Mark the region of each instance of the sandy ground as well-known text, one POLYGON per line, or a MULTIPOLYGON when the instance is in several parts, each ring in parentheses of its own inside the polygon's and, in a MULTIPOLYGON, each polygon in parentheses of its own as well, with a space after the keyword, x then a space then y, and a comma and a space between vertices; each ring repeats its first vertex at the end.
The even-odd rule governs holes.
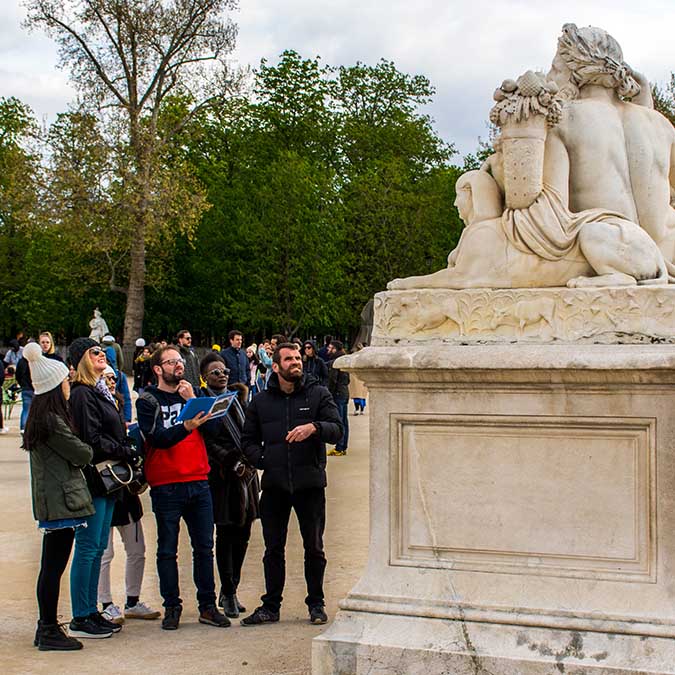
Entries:
MULTIPOLYGON (((83 650, 71 653, 39 652, 32 644, 37 616, 35 589, 42 537, 32 517, 27 454, 19 448, 18 405, 9 420, 10 434, 0 436, 0 595, 3 601, 0 623, 0 672, 9 674, 40 673, 102 673, 193 673, 298 675, 310 673, 311 640, 329 626, 312 626, 307 620, 301 538, 293 515, 287 548, 287 578, 280 623, 245 629, 235 620, 230 628, 222 629, 198 624, 191 572, 191 552, 184 527, 178 552, 184 612, 178 632, 161 631, 159 621, 128 621, 120 633, 107 640, 85 640, 83 650)), ((350 451, 346 457, 328 458, 327 521, 325 544, 328 561, 325 580, 326 608, 331 621, 339 603, 357 581, 366 562, 368 533, 368 416, 350 416, 350 451)), ((255 523, 239 591, 239 598, 250 611, 256 606, 263 589, 261 531, 259 521, 255 523)), ((148 550, 142 599, 154 607, 161 607, 154 557, 156 528, 147 493, 142 497, 146 515, 143 520, 148 550)), ((124 600, 124 552, 118 534, 112 572, 114 599, 120 605, 124 600)), ((67 571, 62 581, 59 613, 62 621, 71 619, 67 571)))

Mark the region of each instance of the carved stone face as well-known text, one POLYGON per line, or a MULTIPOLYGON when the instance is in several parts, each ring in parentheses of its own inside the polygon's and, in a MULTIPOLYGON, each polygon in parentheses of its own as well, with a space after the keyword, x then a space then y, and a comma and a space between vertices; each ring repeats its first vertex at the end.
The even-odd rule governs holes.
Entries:
POLYGON ((470 220, 473 209, 473 202, 471 189, 469 184, 461 184, 457 186, 454 204, 458 210, 460 216, 465 223, 468 224, 470 220))
POLYGON ((571 72, 561 55, 557 52, 554 58, 549 72, 545 79, 554 81, 558 86, 560 90, 565 86, 570 84, 571 72))

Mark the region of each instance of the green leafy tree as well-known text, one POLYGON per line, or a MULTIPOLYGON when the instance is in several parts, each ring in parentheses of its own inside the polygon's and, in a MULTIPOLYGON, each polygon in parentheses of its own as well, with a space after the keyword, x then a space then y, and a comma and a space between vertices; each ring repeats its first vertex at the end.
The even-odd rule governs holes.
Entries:
POLYGON ((660 112, 675 126, 675 74, 671 74, 670 82, 666 86, 664 90, 655 85, 652 88, 652 96, 655 109, 660 112))
POLYGON ((179 198, 181 181, 189 180, 184 167, 174 167, 175 171, 167 171, 166 156, 176 135, 201 110, 220 101, 232 84, 232 76, 224 59, 234 46, 235 26, 221 15, 235 5, 234 0, 70 0, 56 2, 49 0, 27 0, 28 27, 45 28, 58 44, 62 64, 70 70, 71 77, 91 111, 105 123, 101 125, 117 155, 116 168, 124 196, 115 226, 120 228, 119 241, 127 240, 128 267, 124 335, 128 343, 141 333, 143 321, 149 246, 160 243, 169 245, 176 232, 192 232, 206 204, 199 192, 193 200, 179 198), (160 127, 160 118, 164 104, 175 94, 191 102, 185 113, 170 126, 160 127))
POLYGON ((0 333, 7 335, 15 333, 25 324, 21 306, 25 295, 26 272, 25 259, 30 240, 29 233, 35 222, 35 213, 38 202, 40 168, 38 152, 35 148, 37 126, 30 108, 15 98, 0 98, 0 304, 4 310, 0 314, 0 333))

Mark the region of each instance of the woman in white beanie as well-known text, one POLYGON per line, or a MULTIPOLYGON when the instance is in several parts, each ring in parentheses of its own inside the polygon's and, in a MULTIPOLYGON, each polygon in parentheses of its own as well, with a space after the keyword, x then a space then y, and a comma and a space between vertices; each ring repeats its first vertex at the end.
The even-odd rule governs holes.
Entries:
POLYGON ((75 529, 84 525, 86 517, 94 513, 93 502, 80 467, 89 463, 94 455, 91 447, 77 438, 74 432, 68 400, 70 395, 69 371, 63 362, 46 358, 38 344, 30 343, 24 348, 23 357, 28 361, 35 394, 26 423, 23 443, 30 456, 33 513, 44 533, 40 571, 37 584, 39 619, 34 643, 41 651, 54 650, 67 651, 81 649, 82 644, 74 638, 67 636, 57 622, 57 611, 61 577, 67 565, 74 539, 75 529))

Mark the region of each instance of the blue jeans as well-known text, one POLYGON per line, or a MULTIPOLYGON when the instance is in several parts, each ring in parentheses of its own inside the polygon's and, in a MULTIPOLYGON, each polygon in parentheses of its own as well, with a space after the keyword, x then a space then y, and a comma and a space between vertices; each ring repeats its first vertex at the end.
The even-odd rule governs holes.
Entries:
POLYGON ((83 618, 97 611, 97 599, 101 560, 103 554, 107 546, 115 501, 112 497, 93 497, 93 503, 96 513, 86 518, 87 527, 77 527, 75 535, 75 546, 70 574, 71 598, 72 612, 74 617, 83 618))
POLYGON ((20 418, 20 430, 24 431, 26 422, 33 398, 34 394, 34 390, 27 390, 25 389, 21 391, 22 399, 22 410, 20 418))
POLYGON ((162 485, 151 489, 151 500, 157 523, 157 566, 160 585, 160 592, 164 600, 163 607, 172 607, 181 605, 177 559, 178 542, 181 517, 186 522, 193 551, 193 577, 197 592, 197 601, 200 610, 210 606, 214 606, 216 601, 213 560, 213 534, 214 526, 212 500, 208 482, 204 480, 162 485))
POLYGON ((348 408, 348 399, 335 398, 335 402, 337 406, 344 429, 343 435, 336 445, 336 450, 341 451, 346 451, 348 447, 349 431, 348 408))

